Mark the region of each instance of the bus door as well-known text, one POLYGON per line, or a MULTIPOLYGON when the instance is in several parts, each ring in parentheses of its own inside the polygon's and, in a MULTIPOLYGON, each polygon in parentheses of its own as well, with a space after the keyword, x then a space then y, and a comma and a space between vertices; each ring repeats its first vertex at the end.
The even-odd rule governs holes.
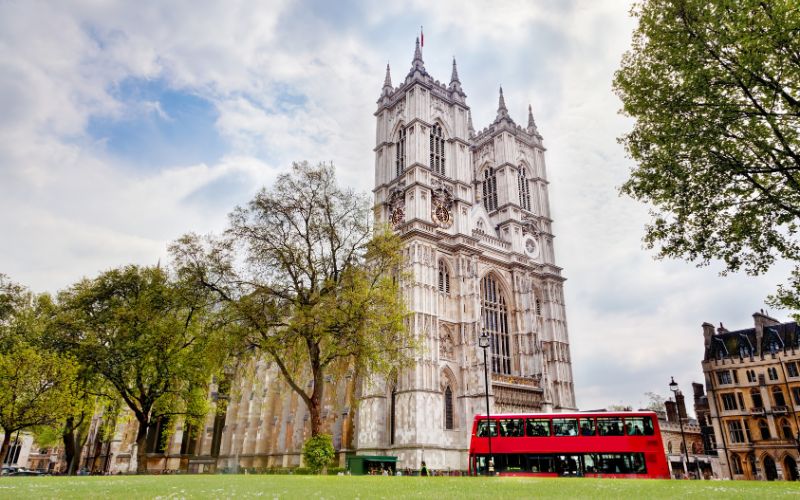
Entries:
POLYGON ((572 477, 582 476, 583 465, 582 463, 582 455, 555 455, 555 461, 556 471, 559 476, 574 476, 572 477))

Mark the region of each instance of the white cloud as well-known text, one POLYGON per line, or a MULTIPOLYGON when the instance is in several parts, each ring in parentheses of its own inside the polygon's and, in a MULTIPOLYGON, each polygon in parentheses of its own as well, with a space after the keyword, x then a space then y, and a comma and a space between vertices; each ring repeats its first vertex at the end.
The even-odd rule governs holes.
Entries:
POLYGON ((152 263, 165 256, 166 243, 186 231, 208 232, 223 227, 226 213, 295 160, 334 161, 343 183, 368 191, 373 183, 374 109, 388 58, 396 85, 408 71, 419 24, 425 25, 425 60, 428 71, 443 80, 449 79, 451 56, 455 55, 478 129, 495 118, 498 85, 502 83, 512 116, 522 123, 529 101, 546 141, 558 260, 566 276, 567 305, 578 401, 585 408, 623 401, 635 404, 648 389, 665 393, 668 375, 676 375, 688 392, 690 380, 699 380, 702 348, 699 326, 702 321, 724 321, 732 327, 749 327, 749 316, 781 278, 782 268, 765 278, 721 278, 687 264, 654 261, 640 243, 647 208, 616 194, 631 165, 616 140, 631 124, 616 113, 620 105, 611 91, 611 80, 634 27, 627 3, 614 0, 590 1, 431 2, 418 0, 401 4, 366 3, 352 12, 334 9, 324 14, 305 4, 286 2, 0 2, 0 221, 4 244, 0 248, 0 270, 38 290, 54 291, 81 277, 126 262, 152 263), (189 92, 211 103, 219 114, 215 127, 230 148, 222 158, 190 165, 168 164, 149 169, 134 169, 125 158, 114 157, 86 132, 91 118, 125 119, 143 111, 171 120, 162 103, 149 97, 133 103, 120 101, 114 90, 130 79, 163 82, 173 90, 189 92))

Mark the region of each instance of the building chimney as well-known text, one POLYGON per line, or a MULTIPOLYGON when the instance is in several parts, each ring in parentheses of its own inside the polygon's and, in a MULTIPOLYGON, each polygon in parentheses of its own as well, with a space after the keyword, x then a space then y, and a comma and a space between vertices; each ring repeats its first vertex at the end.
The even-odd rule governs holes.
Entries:
POLYGON ((764 335, 764 328, 770 326, 779 325, 780 322, 764 313, 763 309, 753 314, 756 337, 756 343, 755 347, 757 355, 761 355, 762 340, 764 335))
POLYGON ((668 400, 664 404, 666 410, 667 422, 672 423, 678 423, 678 414, 676 401, 668 400))
POLYGON ((678 414, 681 419, 687 419, 687 416, 684 396, 682 392, 678 391, 675 396, 678 414))
POLYGON ((715 329, 713 325, 705 321, 702 325, 703 332, 705 343, 706 348, 710 347, 712 338, 715 332, 715 329))

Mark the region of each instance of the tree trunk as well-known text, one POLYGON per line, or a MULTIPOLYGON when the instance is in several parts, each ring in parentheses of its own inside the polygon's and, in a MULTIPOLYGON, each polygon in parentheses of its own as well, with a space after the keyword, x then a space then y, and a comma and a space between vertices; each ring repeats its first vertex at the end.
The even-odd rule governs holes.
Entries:
POLYGON ((149 425, 149 419, 141 419, 139 422, 139 427, 137 431, 136 441, 137 445, 137 474, 143 474, 147 473, 147 460, 146 456, 147 436, 149 425))
POLYGON ((75 473, 76 459, 76 444, 74 422, 74 417, 67 417, 62 433, 62 439, 64 446, 65 459, 67 467, 66 472, 67 475, 72 475, 75 473))
POLYGON ((2 446, 0 446, 0 475, 3 474, 1 465, 5 463, 5 459, 7 454, 9 450, 9 445, 13 431, 6 431, 3 438, 2 446))
POLYGON ((323 396, 323 391, 324 387, 322 371, 317 369, 314 374, 314 383, 312 393, 309 399, 309 407, 311 426, 311 436, 314 437, 320 434, 322 430, 322 419, 321 415, 323 396))

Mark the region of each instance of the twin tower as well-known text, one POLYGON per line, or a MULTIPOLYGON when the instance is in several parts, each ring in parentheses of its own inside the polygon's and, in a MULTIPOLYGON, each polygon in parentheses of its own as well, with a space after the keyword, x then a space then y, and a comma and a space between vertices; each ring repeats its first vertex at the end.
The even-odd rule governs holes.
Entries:
POLYGON ((488 357, 491 413, 573 411, 575 404, 561 269, 555 265, 543 143, 530 110, 526 127, 516 124, 508 113, 501 88, 496 119, 487 127, 476 132, 454 61, 449 85, 442 84, 427 72, 418 40, 411 68, 399 86, 393 87, 388 66, 376 113, 375 180, 375 212, 377 221, 387 223, 403 237, 407 277, 402 287, 411 316, 409 325, 424 343, 416 364, 392 377, 362 383, 354 428, 357 454, 398 456, 398 466, 418 467, 422 460, 435 469, 465 469, 473 416, 485 413, 484 354, 478 342, 482 334, 492 339, 488 357))
MULTIPOLYGON (((555 265, 543 146, 530 110, 526 128, 516 124, 509 115, 501 92, 496 119, 485 129, 475 132, 455 65, 447 87, 428 75, 418 43, 410 70, 398 87, 393 87, 388 69, 375 114, 377 123, 375 155, 375 218, 388 224, 403 237, 406 268, 402 288, 410 314, 409 325, 424 345, 415 363, 390 377, 365 379, 352 373, 327 376, 322 413, 323 428, 332 435, 342 465, 347 454, 397 456, 399 468, 418 468, 423 460, 433 469, 465 470, 473 416, 485 413, 484 352, 478 340, 488 336, 489 399, 492 413, 575 410, 575 406, 561 269, 555 265)), ((152 455, 152 467, 159 469, 181 468, 192 472, 299 466, 300 451, 310 432, 308 410, 282 378, 275 364, 260 358, 247 371, 216 383, 212 397, 215 407, 198 433, 179 427, 172 436, 167 454, 152 455)), ((132 436, 131 432, 120 439, 112 472, 133 470, 132 436)))

